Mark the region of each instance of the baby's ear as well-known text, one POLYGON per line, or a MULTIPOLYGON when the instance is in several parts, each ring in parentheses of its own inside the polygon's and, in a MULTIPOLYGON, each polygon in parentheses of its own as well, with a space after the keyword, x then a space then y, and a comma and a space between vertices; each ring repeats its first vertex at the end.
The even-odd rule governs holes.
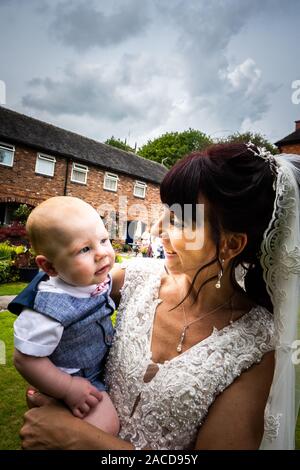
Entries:
POLYGON ((40 269, 41 269, 50 276, 57 276, 57 274, 58 274, 53 265, 44 255, 37 255, 35 259, 36 263, 40 269))

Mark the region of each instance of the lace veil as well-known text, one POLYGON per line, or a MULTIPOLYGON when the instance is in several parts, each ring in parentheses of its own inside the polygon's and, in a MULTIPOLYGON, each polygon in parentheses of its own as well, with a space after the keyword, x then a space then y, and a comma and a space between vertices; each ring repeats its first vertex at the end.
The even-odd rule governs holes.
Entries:
POLYGON ((300 390, 299 374, 300 354, 300 343, 298 339, 300 335, 299 323, 300 303, 300 235, 299 218, 300 156, 284 154, 274 157, 264 149, 259 149, 259 154, 255 153, 266 160, 274 174, 274 188, 276 192, 273 214, 261 246, 261 264, 263 268, 265 282, 274 307, 274 316, 276 337, 275 368, 274 377, 265 412, 265 431, 260 449, 294 449, 295 428, 299 406, 300 390))

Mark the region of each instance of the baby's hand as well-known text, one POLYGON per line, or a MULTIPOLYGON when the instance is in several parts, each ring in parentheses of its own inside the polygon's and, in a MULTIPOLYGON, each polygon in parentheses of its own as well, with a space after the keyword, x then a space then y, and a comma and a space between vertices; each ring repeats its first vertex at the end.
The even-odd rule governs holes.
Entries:
POLYGON ((64 398, 65 403, 68 405, 75 417, 83 418, 89 413, 90 409, 96 406, 98 402, 102 400, 102 394, 96 387, 92 386, 88 380, 81 377, 72 376, 70 386, 64 398))

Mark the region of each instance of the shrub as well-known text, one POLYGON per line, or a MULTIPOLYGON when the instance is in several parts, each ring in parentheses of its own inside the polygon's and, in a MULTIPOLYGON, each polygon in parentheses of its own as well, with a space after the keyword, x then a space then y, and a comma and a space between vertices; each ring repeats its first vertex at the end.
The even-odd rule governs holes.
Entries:
POLYGON ((113 240, 112 242, 112 246, 114 250, 114 251, 118 252, 122 251, 122 245, 119 243, 113 240))
POLYGON ((116 254, 115 258, 115 262, 118 263, 122 263, 123 261, 122 256, 120 254, 116 254))
POLYGON ((18 208, 14 212, 14 218, 16 218, 20 223, 25 224, 29 215, 31 212, 33 208, 28 206, 26 205, 28 204, 20 204, 18 208))
POLYGON ((7 260, 14 259, 17 254, 23 253, 26 249, 26 247, 22 245, 17 246, 11 245, 7 240, 6 242, 0 243, 0 260, 7 260))
POLYGON ((126 253, 129 251, 131 251, 131 246, 128 244, 124 244, 122 250, 125 254, 126 253))
POLYGON ((0 242, 5 241, 9 241, 11 244, 16 245, 23 245, 21 244, 28 246, 29 244, 26 232, 25 227, 24 225, 18 222, 13 222, 12 224, 5 227, 1 227, 0 230, 0 242))
POLYGON ((30 249, 24 249, 26 250, 22 252, 15 255, 14 260, 14 264, 16 268, 32 267, 37 268, 37 266, 35 262, 35 256, 34 252, 30 249))
POLYGON ((12 262, 9 258, 8 260, 0 260, 0 283, 3 284, 1 283, 15 282, 19 280, 19 276, 18 271, 15 267, 13 261, 12 262))
POLYGON ((12 250, 11 245, 7 242, 3 242, 5 243, 0 243, 0 260, 7 260, 11 259, 12 254, 12 250))

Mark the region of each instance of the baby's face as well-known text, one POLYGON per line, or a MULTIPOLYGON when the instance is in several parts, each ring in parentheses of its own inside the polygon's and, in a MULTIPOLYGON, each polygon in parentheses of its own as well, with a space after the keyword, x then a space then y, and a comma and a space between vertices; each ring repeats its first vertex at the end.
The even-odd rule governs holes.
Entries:
POLYGON ((61 244, 53 261, 53 264, 59 276, 66 282, 75 286, 86 286, 103 282, 114 265, 115 255, 113 250, 106 230, 101 219, 95 211, 91 211, 88 213, 83 213, 81 219, 77 214, 75 218, 69 217, 65 227, 65 243, 61 244))

